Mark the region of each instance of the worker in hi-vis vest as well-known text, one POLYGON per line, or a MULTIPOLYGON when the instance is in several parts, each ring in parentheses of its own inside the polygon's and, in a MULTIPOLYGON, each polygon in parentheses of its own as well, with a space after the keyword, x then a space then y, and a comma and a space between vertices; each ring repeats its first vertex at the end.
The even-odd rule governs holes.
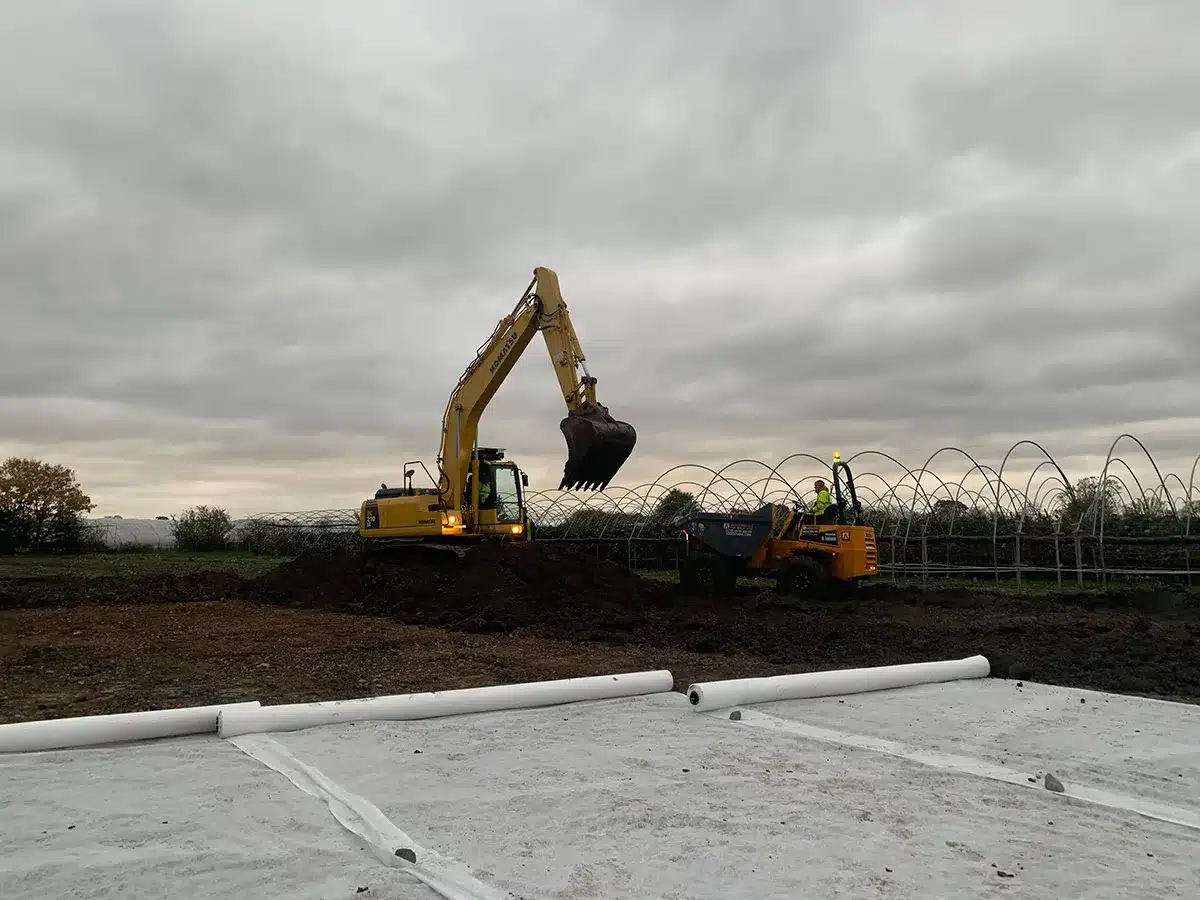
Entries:
POLYGON ((492 477, 491 467, 481 463, 479 467, 480 482, 479 480, 479 509, 486 509, 492 507, 492 491, 491 487, 492 477))
POLYGON ((830 521, 829 515, 834 505, 833 500, 826 484, 823 480, 819 479, 814 484, 817 496, 810 508, 810 512, 815 522, 830 521))

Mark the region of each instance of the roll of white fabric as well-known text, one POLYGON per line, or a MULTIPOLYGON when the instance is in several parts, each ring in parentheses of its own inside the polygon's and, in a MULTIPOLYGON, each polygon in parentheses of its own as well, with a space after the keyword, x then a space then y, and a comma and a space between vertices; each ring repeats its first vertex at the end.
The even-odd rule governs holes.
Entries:
POLYGON ((986 677, 990 674, 990 663, 983 655, 965 659, 816 672, 761 678, 751 678, 692 684, 687 691, 689 702, 694 710, 700 712, 740 705, 878 691, 922 684, 986 677))
POLYGON ((89 716, 4 724, 0 726, 0 753, 29 752, 71 748, 217 732, 219 713, 224 710, 248 711, 259 707, 259 700, 240 703, 106 715, 89 716))
POLYGON ((223 738, 247 734, 292 731, 320 726, 378 720, 408 720, 564 704, 667 692, 673 689, 673 675, 667 670, 650 671, 458 690, 397 695, 351 700, 268 706, 257 709, 233 709, 222 712, 217 732, 223 738))

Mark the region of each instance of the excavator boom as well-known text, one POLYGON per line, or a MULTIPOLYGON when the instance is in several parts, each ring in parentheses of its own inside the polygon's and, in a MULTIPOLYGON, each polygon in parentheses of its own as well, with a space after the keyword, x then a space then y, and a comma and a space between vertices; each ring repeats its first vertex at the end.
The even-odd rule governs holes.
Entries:
POLYGON ((442 447, 439 461, 449 493, 457 500, 468 500, 461 493, 469 472, 480 419, 489 402, 538 331, 543 336, 568 413, 559 425, 567 444, 568 455, 559 489, 604 490, 631 454, 637 441, 634 426, 617 420, 596 399, 596 378, 588 372, 585 358, 561 292, 556 272, 540 266, 512 312, 498 323, 496 329, 464 373, 448 402, 442 424, 442 447))

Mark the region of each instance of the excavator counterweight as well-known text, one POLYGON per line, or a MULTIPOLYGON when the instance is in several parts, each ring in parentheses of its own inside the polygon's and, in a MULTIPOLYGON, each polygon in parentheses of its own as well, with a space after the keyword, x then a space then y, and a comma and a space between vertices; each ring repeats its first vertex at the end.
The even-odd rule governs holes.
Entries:
POLYGON ((636 443, 636 431, 632 425, 613 419, 602 406, 597 411, 572 413, 560 422, 560 428, 567 442, 568 456, 559 490, 604 490, 632 452, 636 443))

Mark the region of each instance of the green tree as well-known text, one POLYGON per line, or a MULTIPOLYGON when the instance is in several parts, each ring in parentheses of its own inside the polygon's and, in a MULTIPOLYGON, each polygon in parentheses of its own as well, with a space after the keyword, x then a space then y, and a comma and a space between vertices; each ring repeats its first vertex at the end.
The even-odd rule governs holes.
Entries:
POLYGON ((79 484, 75 471, 64 465, 47 463, 36 459, 13 456, 0 465, 0 550, 5 551, 65 548, 80 543, 84 532, 83 514, 94 509, 95 505, 79 484))
POLYGON ((171 530, 177 546, 179 550, 207 552, 227 549, 230 535, 233 525, 230 514, 224 509, 202 505, 184 511, 180 516, 172 518, 171 530))
POLYGON ((1099 477, 1087 477, 1080 480, 1059 499, 1055 512, 1069 526, 1073 526, 1082 521, 1092 521, 1097 518, 1102 503, 1108 515, 1117 511, 1118 487, 1116 480, 1107 479, 1102 492, 1099 477))
POLYGON ((969 513, 969 508, 965 504, 960 501, 948 498, 943 498, 936 501, 933 506, 934 515, 947 518, 964 516, 969 513))
POLYGON ((656 504, 650 518, 652 522, 666 526, 673 525, 689 516, 702 511, 702 507, 698 499, 693 494, 678 488, 672 488, 663 495, 656 504))

